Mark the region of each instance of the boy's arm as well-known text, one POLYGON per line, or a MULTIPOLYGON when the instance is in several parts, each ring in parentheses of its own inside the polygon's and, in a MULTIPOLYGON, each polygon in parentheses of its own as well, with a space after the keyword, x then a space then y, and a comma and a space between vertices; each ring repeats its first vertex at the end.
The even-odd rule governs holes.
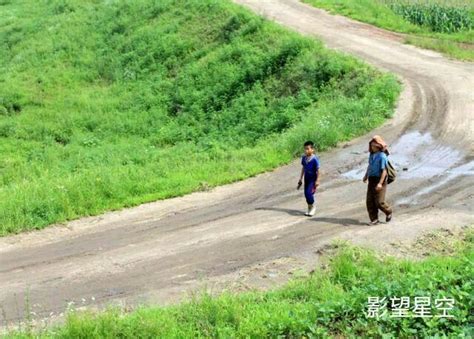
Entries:
POLYGON ((297 185, 297 189, 301 189, 300 188, 302 185, 302 181, 304 174, 304 168, 302 168, 301 171, 300 177, 297 185))
POLYGON ((315 188, 317 188, 320 184, 320 177, 321 173, 320 168, 320 162, 318 158, 316 158, 316 172, 315 170, 316 177, 315 188))

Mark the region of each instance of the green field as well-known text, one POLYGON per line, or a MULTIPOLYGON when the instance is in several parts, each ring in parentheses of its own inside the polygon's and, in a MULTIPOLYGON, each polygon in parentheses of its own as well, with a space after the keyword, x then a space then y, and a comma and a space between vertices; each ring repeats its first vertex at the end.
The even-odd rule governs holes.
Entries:
MULTIPOLYGON (((226 293, 217 297, 204 295, 182 304, 165 308, 155 307, 142 308, 129 313, 123 313, 116 309, 100 313, 84 312, 71 313, 65 324, 41 331, 33 330, 27 324, 18 332, 10 332, 12 338, 199 338, 324 338, 331 337, 342 338, 407 338, 446 337, 453 338, 472 337, 473 308, 474 239, 472 230, 454 238, 444 232, 430 234, 427 239, 410 248, 410 253, 429 251, 432 255, 423 260, 402 260, 343 244, 326 258, 326 267, 292 281, 282 288, 273 291, 238 294, 226 293), (390 297, 410 297, 409 316, 401 318, 388 307, 386 314, 376 318, 368 317, 368 297, 386 298, 390 306, 390 297), (414 309, 414 297, 429 297, 432 304, 429 308, 431 317, 420 318, 414 309), (454 298, 454 307, 446 312, 451 318, 437 317, 443 313, 436 299, 454 298)), ((441 307, 448 306, 442 302, 441 307)))
POLYGON ((67 0, 1 0, 0 5, 0 144, 0 235, 41 228, 54 223, 187 193, 242 179, 287 163, 298 154, 305 139, 314 139, 320 151, 361 134, 379 125, 391 115, 400 87, 394 76, 383 74, 354 59, 325 49, 320 42, 299 36, 226 1, 208 0, 71 1, 67 0))
POLYGON ((405 34, 405 42, 421 47, 438 51, 456 59, 474 61, 474 2, 469 0, 348 0, 302 0, 317 7, 386 29, 405 34))

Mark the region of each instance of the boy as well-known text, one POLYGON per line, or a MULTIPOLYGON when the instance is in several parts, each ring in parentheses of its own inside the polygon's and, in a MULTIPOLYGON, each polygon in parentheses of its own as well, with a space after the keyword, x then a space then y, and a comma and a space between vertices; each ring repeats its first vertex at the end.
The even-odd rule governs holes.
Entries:
POLYGON ((301 160, 302 168, 298 185, 297 189, 301 188, 303 176, 304 178, 304 192, 307 204, 308 204, 308 209, 305 215, 308 216, 313 216, 316 210, 314 196, 317 188, 320 184, 320 180, 319 171, 320 164, 319 160, 314 153, 314 143, 311 141, 306 141, 304 144, 304 150, 305 154, 303 155, 301 160))

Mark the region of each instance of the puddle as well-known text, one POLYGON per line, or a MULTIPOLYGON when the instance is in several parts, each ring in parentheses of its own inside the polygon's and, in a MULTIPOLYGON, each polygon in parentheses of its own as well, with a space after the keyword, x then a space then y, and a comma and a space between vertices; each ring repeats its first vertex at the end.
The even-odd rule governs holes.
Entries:
POLYGON ((364 165, 364 167, 354 169, 342 174, 343 177, 348 179, 355 180, 361 180, 365 173, 366 167, 366 165, 364 165))
POLYGON ((442 174, 460 162, 463 157, 459 151, 448 146, 441 146, 436 144, 430 133, 421 134, 418 130, 402 136, 392 147, 392 151, 393 155, 390 157, 394 164, 400 172, 400 178, 404 179, 421 178, 430 178, 442 174), (406 167, 406 171, 402 170, 406 167))
MULTIPOLYGON (((436 182, 418 191, 415 196, 398 201, 399 204, 416 203, 416 196, 421 196, 429 193, 459 176, 464 175, 474 175, 474 161, 462 164, 463 158, 461 152, 451 147, 437 144, 430 133, 421 133, 418 131, 412 131, 402 136, 397 142, 390 146, 391 154, 389 158, 397 170, 397 180, 412 179, 429 179, 437 177, 440 178, 436 182)), ((361 180, 366 170, 367 163, 359 167, 342 174, 342 177, 351 180, 361 180)))
MULTIPOLYGON (((436 144, 430 133, 423 134, 418 131, 414 131, 404 135, 394 144, 390 148, 391 154, 389 158, 398 171, 398 179, 406 179, 429 178, 440 175, 460 162, 463 158, 461 152, 448 146, 441 146, 436 144)), ((360 180, 364 174, 367 165, 363 164, 361 167, 353 169, 341 175, 347 179, 360 180)))
POLYGON ((474 161, 470 161, 470 162, 448 170, 444 176, 440 177, 437 182, 418 191, 414 195, 409 198, 404 198, 397 201, 397 204, 417 203, 417 198, 424 195, 432 192, 443 185, 452 180, 462 175, 465 176, 470 175, 474 175, 474 161))

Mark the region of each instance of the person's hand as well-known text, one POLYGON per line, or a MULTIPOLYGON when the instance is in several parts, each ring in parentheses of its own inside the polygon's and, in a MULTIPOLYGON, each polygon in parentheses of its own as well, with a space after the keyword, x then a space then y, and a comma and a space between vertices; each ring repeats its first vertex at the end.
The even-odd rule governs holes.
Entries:
POLYGON ((297 190, 299 190, 300 189, 302 185, 302 181, 300 180, 299 179, 297 186, 297 190))
POLYGON ((378 183, 375 189, 377 192, 381 191, 382 189, 382 184, 378 183))
POLYGON ((367 183, 368 178, 366 177, 368 176, 364 176, 363 178, 363 182, 366 183, 367 183))

